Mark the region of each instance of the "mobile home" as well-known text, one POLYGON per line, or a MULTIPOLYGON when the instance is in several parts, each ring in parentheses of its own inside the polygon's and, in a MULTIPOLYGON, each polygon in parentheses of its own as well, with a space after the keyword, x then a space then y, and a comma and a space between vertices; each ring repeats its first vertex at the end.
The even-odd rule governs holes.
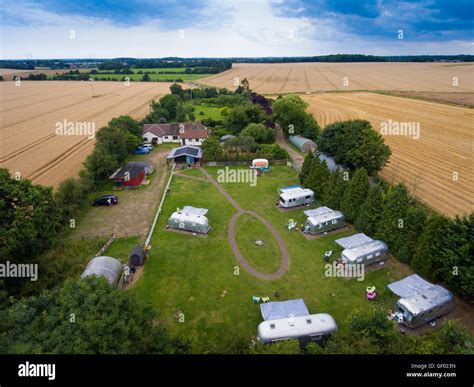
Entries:
POLYGON ((298 188, 287 190, 283 190, 285 191, 280 190, 280 196, 277 205, 284 208, 289 208, 306 205, 310 204, 314 202, 314 193, 312 190, 299 187, 298 188))
POLYGON ((424 290, 417 294, 404 298, 400 298, 397 302, 395 310, 395 315, 400 317, 397 321, 411 328, 414 328, 422 325, 450 312, 454 306, 454 297, 452 293, 446 289, 438 285, 434 285, 429 288, 424 290))
POLYGON ((186 206, 182 209, 179 209, 171 215, 168 221, 167 227, 170 227, 176 229, 188 231, 197 233, 206 234, 210 231, 211 227, 210 227, 208 219, 205 215, 208 210, 204 209, 195 208, 190 206, 186 206))
POLYGON ((303 345, 313 341, 318 342, 322 342, 338 329, 333 317, 328 314, 321 313, 316 314, 300 316, 271 320, 267 320, 260 323, 258 327, 258 339, 264 343, 272 343, 285 340, 296 339, 303 345))
POLYGON ((317 234, 329 231, 346 226, 345 225, 345 218, 342 212, 333 210, 327 207, 321 207, 314 210, 309 210, 304 212, 308 217, 304 226, 303 227, 303 232, 313 234, 317 234))
POLYGON ((356 246, 351 248, 347 248, 343 250, 341 256, 341 260, 345 263, 370 265, 377 262, 384 260, 386 258, 388 250, 388 246, 383 242, 379 240, 372 240, 365 243, 356 246))

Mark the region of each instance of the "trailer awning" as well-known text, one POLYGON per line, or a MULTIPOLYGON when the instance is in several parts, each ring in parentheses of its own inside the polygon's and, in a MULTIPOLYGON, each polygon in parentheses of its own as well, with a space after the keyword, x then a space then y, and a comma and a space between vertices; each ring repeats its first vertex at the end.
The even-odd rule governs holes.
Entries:
POLYGON ((328 207, 324 206, 316 209, 313 209, 304 211, 304 214, 309 217, 314 217, 327 213, 334 211, 328 207))
POLYGON ((388 285, 388 288, 394 293, 403 298, 405 298, 416 295, 434 286, 433 285, 417 275, 413 274, 401 280, 392 283, 388 285))
POLYGON ((271 320, 282 319, 292 317, 305 316, 310 314, 306 305, 303 299, 297 299, 293 300, 290 300, 278 302, 271 302, 260 304, 261 313, 264 320, 271 320))
POLYGON ((337 244, 345 249, 350 249, 368 242, 372 241, 372 238, 369 237, 363 233, 359 233, 348 237, 342 238, 335 240, 337 244))

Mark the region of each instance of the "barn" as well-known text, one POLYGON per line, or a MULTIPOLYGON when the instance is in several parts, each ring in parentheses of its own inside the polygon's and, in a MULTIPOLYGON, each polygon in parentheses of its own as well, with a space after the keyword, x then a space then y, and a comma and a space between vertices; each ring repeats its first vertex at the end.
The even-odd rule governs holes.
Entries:
POLYGON ((140 185, 145 178, 146 173, 144 166, 130 163, 121 168, 113 174, 110 178, 114 180, 116 187, 136 187, 140 185))

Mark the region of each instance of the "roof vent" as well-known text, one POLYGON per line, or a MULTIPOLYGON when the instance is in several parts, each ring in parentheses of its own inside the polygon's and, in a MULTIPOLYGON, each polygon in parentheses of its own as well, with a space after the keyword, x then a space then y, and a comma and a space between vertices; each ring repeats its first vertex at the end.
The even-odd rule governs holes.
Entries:
POLYGON ((275 329, 276 327, 274 323, 271 323, 270 326, 271 329, 275 329))

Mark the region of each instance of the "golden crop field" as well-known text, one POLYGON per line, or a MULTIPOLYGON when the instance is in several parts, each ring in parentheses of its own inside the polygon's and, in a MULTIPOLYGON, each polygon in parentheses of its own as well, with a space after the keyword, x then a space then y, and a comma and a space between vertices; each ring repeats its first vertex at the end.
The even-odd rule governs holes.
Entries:
POLYGON ((148 113, 150 101, 168 93, 170 84, 166 83, 151 83, 131 82, 128 87, 122 82, 31 81, 22 81, 19 87, 13 82, 0 82, 0 166, 8 168, 12 174, 19 173, 21 177, 32 179, 36 183, 55 186, 68 177, 76 176, 84 160, 93 148, 94 140, 85 135, 56 135, 57 124, 65 122, 94 124, 96 131, 109 122, 112 118, 128 114, 135 118, 142 118, 148 113))
POLYGON ((308 93, 321 91, 388 90, 439 91, 474 91, 474 63, 296 63, 274 64, 251 64, 239 63, 233 65, 232 69, 201 80, 200 83, 219 87, 226 87, 233 90, 244 77, 249 80, 251 89, 260 93, 279 93, 304 92, 308 93))
POLYGON ((419 197, 433 208, 450 216, 468 213, 474 210, 474 109, 378 94, 377 93, 323 93, 303 96, 310 106, 308 110, 314 115, 321 127, 336 121, 359 118, 369 120, 375 129, 380 132, 381 122, 419 123, 420 135, 418 139, 402 135, 385 135, 384 139, 393 151, 390 162, 382 171, 382 176, 391 182, 403 181, 419 197))

